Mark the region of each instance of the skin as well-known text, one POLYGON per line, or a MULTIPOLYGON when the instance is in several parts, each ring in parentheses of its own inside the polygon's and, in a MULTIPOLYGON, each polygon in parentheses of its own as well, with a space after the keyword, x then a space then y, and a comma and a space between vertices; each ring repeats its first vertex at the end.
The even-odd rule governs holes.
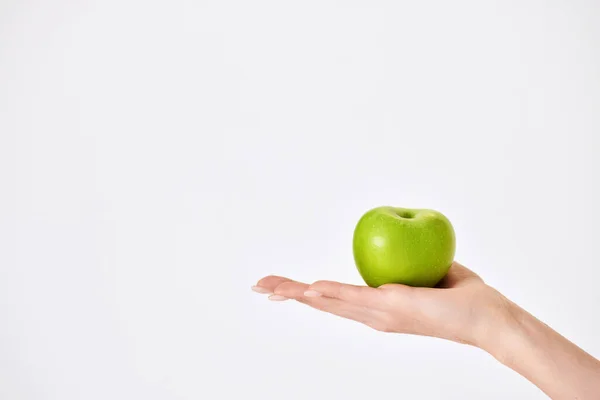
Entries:
POLYGON ((277 276, 268 276, 260 280, 253 288, 255 292, 268 294, 271 301, 294 300, 320 310, 362 323, 382 332, 414 334, 441 338, 478 347, 492 355, 500 362, 522 375, 553 399, 600 399, 600 361, 578 347, 489 286, 476 274, 454 261, 447 275, 436 288, 421 288, 395 284, 386 284, 377 288, 350 285, 331 281, 319 281, 310 285, 277 276))

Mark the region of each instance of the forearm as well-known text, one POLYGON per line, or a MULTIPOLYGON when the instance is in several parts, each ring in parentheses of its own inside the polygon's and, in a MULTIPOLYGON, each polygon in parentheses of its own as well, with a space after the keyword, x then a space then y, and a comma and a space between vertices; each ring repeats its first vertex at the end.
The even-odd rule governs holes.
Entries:
POLYGON ((591 399, 600 399, 600 362, 596 359, 537 319, 510 301, 504 318, 497 319, 493 324, 488 337, 482 341, 481 347, 501 362, 526 378, 555 400, 570 399, 586 400, 591 399))

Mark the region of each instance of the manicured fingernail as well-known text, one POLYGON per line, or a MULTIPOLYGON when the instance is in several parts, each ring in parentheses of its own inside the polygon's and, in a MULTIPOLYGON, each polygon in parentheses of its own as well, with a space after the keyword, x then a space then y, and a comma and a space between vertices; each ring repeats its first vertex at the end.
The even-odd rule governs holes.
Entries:
POLYGON ((289 299, 283 296, 277 295, 272 295, 268 297, 269 300, 274 301, 284 301, 289 299))
POLYGON ((304 296, 309 297, 318 297, 322 296, 322 293, 319 292, 311 289, 304 292, 304 296))
POLYGON ((255 292, 262 294, 268 294, 272 293, 271 291, 265 288, 257 286, 252 286, 251 289, 255 292))

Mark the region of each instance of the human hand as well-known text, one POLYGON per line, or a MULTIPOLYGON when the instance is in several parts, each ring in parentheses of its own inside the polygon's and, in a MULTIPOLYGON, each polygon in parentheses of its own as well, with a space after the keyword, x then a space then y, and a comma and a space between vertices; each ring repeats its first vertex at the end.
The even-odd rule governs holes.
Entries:
POLYGON ((277 276, 269 276, 262 279, 253 288, 256 292, 269 294, 269 300, 278 301, 292 299, 320 310, 363 323, 379 331, 422 335, 442 338, 479 347, 536 385, 553 399, 599 399, 600 387, 600 361, 593 357, 484 283, 479 276, 465 267, 454 262, 447 275, 436 288, 422 288, 393 284, 382 285, 378 288, 350 285, 329 281, 319 281, 310 285, 277 276))
POLYGON ((484 283, 479 276, 465 267, 455 262, 451 267, 447 275, 436 288, 419 288, 396 284, 388 284, 375 288, 351 285, 330 281, 318 281, 310 285, 277 276, 268 276, 260 280, 253 288, 256 292, 269 294, 269 300, 278 301, 292 299, 320 310, 362 323, 380 331, 413 334, 437 337, 478 346, 485 337, 490 325, 489 320, 496 318, 504 318, 509 301, 498 292, 484 283))

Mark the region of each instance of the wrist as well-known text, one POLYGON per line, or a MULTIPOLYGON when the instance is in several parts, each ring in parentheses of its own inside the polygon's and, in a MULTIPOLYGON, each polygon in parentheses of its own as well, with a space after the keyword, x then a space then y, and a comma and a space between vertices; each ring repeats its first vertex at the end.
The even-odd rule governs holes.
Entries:
POLYGON ((524 310, 493 288, 488 286, 487 301, 483 302, 477 314, 477 322, 474 326, 473 335, 473 344, 478 347, 487 352, 504 364, 509 361, 510 355, 507 349, 520 340, 523 332, 523 324, 527 314, 524 310))
POLYGON ((544 330, 549 328, 523 309, 493 289, 497 294, 497 302, 488 307, 489 316, 484 324, 485 328, 481 329, 477 346, 491 355, 501 363, 512 368, 517 359, 531 356, 536 352, 535 348, 539 345, 538 340, 534 339, 534 335, 543 334, 544 330))
POLYGON ((499 302, 488 304, 490 316, 481 326, 476 345, 491 355, 504 365, 514 370, 536 385, 551 398, 562 398, 595 399, 600 390, 600 362, 559 334, 547 325, 498 293, 499 302))

